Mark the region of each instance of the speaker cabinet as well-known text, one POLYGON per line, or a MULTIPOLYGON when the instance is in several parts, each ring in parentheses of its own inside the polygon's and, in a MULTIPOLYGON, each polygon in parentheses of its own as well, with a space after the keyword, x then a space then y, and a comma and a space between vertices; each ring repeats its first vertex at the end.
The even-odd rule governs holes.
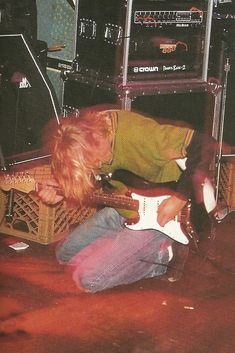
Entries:
POLYGON ((4 155, 7 156, 35 149, 40 147, 42 130, 45 124, 51 119, 58 119, 59 109, 59 105, 54 90, 46 73, 33 51, 30 44, 22 34, 8 34, 6 35, 0 35, 0 64, 2 80, 1 89, 1 97, 0 112, 1 116, 0 123, 0 141, 4 155))

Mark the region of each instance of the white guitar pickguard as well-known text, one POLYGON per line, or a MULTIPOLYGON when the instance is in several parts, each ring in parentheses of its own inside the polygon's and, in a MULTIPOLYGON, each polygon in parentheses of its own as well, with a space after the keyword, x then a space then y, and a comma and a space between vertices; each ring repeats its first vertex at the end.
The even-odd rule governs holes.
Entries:
POLYGON ((134 199, 139 201, 139 220, 137 223, 129 225, 130 224, 126 224, 126 227, 133 230, 154 229, 160 231, 168 236, 172 239, 177 241, 183 244, 188 244, 189 240, 184 233, 181 228, 180 222, 176 220, 170 220, 164 227, 160 226, 157 220, 158 213, 157 212, 159 206, 163 200, 164 200, 170 197, 167 195, 155 197, 149 197, 143 196, 132 192, 131 197, 134 199))

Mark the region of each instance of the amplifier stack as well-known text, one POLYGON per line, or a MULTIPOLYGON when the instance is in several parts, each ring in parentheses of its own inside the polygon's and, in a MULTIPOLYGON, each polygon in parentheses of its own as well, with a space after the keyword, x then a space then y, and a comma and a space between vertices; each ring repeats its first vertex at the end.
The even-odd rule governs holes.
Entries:
MULTIPOLYGON (((73 68, 66 73, 64 83, 64 97, 63 104, 66 109, 72 106, 67 98, 72 95, 68 92, 78 84, 80 94, 80 86, 83 85, 88 91, 88 104, 98 101, 102 103, 119 102, 124 109, 130 109, 132 100, 141 95, 154 95, 159 94, 207 91, 207 81, 208 63, 213 2, 200 0, 190 1, 180 1, 170 0, 166 1, 136 0, 102 0, 94 2, 93 0, 80 0, 77 4, 76 55, 73 64, 73 68)), ((80 100, 78 93, 76 109, 84 105, 83 99, 80 100)))

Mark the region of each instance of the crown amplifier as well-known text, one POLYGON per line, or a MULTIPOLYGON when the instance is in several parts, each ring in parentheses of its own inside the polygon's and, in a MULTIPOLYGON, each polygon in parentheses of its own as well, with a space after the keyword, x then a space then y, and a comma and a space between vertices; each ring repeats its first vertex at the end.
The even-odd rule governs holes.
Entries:
POLYGON ((207 81, 207 76, 209 47, 213 6, 213 1, 196 0, 192 1, 159 0, 79 0, 77 8, 77 39, 76 50, 77 56, 75 62, 76 69, 81 75, 88 76, 96 82, 108 81, 120 87, 132 83, 161 80, 174 80, 172 79, 207 81))

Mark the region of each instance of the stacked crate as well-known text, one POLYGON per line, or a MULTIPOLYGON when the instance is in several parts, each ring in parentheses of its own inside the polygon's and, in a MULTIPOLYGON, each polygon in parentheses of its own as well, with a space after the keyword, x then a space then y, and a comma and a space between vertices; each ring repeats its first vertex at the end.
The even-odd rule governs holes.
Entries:
POLYGON ((221 170, 219 184, 219 201, 225 204, 231 209, 235 209, 235 160, 231 158, 231 160, 222 163, 221 166, 221 170))
POLYGON ((31 177, 37 174, 45 173, 45 176, 48 178, 50 170, 50 166, 42 166, 39 168, 33 168, 24 173, 15 174, 15 183, 11 181, 11 176, 5 178, 6 182, 2 182, 0 184, 0 198, 0 233, 18 237, 44 244, 48 244, 59 240, 71 227, 81 223, 95 212, 94 208, 84 206, 84 207, 71 208, 67 206, 66 202, 62 201, 56 205, 51 206, 44 204, 34 192, 24 192, 21 190, 30 190, 30 186, 26 185, 31 183, 31 177), (6 184, 9 180, 9 187, 15 187, 13 208, 12 213, 12 217, 6 217, 8 204, 9 190, 6 186, 6 184))

